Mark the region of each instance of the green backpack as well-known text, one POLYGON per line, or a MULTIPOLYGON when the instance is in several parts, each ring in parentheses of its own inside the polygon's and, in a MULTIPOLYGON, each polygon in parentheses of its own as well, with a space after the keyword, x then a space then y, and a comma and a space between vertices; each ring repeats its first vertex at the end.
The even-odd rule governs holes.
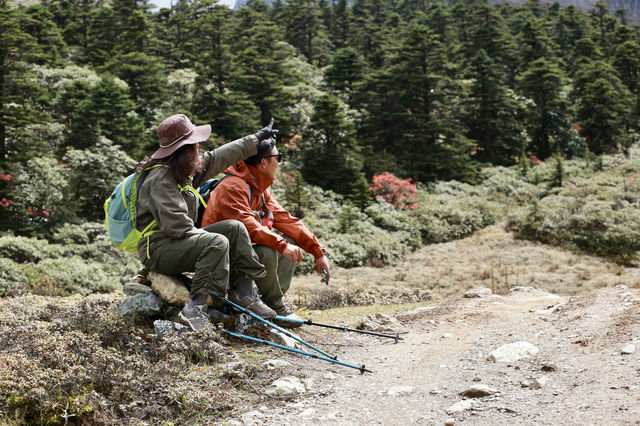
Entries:
POLYGON ((105 222, 108 234, 112 244, 118 248, 127 252, 136 253, 140 239, 147 237, 154 233, 159 231, 159 229, 151 229, 157 224, 155 219, 140 232, 136 227, 136 202, 138 198, 139 191, 150 169, 157 167, 161 167, 163 165, 157 165, 148 169, 141 173, 133 173, 120 182, 116 187, 109 198, 104 202, 105 218, 105 222))

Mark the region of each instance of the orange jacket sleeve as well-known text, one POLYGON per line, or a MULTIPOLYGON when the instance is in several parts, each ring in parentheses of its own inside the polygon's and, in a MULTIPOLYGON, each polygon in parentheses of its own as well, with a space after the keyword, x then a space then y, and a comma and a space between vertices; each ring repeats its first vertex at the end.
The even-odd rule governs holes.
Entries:
POLYGON ((312 255, 316 258, 323 256, 322 247, 317 238, 304 224, 300 219, 293 216, 287 211, 271 196, 269 191, 265 191, 265 199, 267 206, 271 209, 274 216, 274 228, 293 239, 301 248, 312 255))

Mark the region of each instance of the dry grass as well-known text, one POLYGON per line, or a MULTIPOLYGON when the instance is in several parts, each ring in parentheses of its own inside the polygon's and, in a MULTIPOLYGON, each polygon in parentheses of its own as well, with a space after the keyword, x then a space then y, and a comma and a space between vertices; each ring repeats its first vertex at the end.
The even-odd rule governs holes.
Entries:
MULTIPOLYGON (((633 268, 626 268, 601 258, 573 253, 563 249, 534 242, 515 239, 512 233, 506 232, 502 225, 498 224, 485 228, 464 239, 426 246, 408 256, 398 266, 382 268, 362 267, 349 269, 335 268, 332 272, 330 288, 345 291, 369 291, 393 297, 394 293, 414 289, 428 291, 435 299, 455 295, 461 295, 469 289, 480 287, 492 288, 492 281, 496 293, 503 293, 514 286, 528 286, 542 288, 561 295, 575 295, 586 290, 623 284, 629 287, 640 287, 640 271, 633 268)), ((295 278, 289 299, 292 303, 304 305, 312 301, 317 294, 326 289, 315 274, 295 278)))

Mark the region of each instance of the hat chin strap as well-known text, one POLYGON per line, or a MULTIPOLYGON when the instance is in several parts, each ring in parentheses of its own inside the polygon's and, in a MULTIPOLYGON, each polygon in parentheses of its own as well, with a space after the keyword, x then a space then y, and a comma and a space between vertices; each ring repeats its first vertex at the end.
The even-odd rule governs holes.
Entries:
POLYGON ((177 139, 171 143, 167 145, 164 145, 160 144, 160 147, 163 148, 167 148, 172 146, 177 143, 181 140, 188 136, 194 131, 196 127, 194 126, 191 130, 177 139))

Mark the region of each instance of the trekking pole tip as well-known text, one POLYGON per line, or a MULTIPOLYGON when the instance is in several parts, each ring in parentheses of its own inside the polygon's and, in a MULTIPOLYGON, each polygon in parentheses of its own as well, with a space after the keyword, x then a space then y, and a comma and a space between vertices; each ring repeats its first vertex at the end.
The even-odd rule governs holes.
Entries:
POLYGON ((359 371, 360 370, 361 375, 365 373, 365 372, 372 373, 374 373, 370 370, 366 369, 365 365, 364 364, 360 367, 359 371))

